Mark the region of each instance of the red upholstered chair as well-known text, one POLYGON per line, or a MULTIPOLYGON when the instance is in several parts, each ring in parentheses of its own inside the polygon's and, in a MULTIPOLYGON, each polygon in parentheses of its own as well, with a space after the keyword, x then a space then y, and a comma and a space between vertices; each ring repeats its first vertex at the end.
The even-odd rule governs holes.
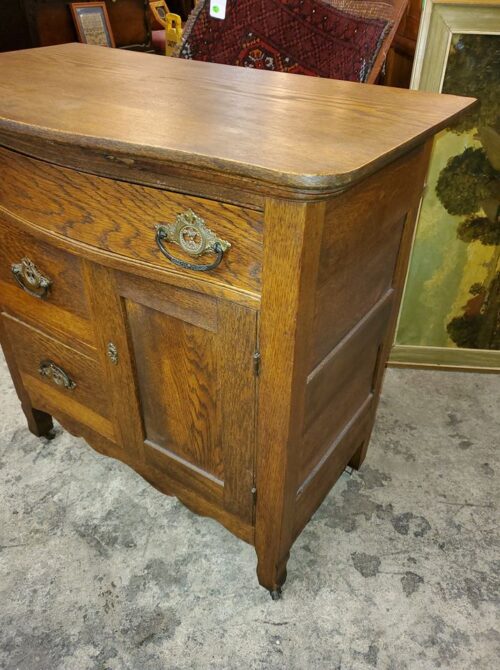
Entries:
POLYGON ((275 0, 228 0, 225 20, 213 18, 209 14, 210 0, 199 0, 184 28, 183 40, 175 55, 183 58, 332 78, 374 83, 381 72, 386 56, 409 0, 275 0))

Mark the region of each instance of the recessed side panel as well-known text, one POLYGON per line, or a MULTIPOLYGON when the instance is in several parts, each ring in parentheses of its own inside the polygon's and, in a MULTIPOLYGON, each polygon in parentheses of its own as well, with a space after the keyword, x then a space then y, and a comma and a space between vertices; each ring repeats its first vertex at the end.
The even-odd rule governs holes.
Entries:
POLYGON ((424 181, 428 148, 422 147, 328 202, 324 229, 320 266, 316 290, 315 319, 310 346, 310 370, 307 381, 305 400, 305 411, 297 486, 297 494, 305 515, 312 504, 306 501, 312 491, 317 499, 317 485, 331 486, 347 463, 359 467, 365 455, 394 327, 413 230, 413 225, 424 181), (331 463, 335 463, 336 477, 332 476, 331 463))
POLYGON ((393 295, 391 291, 384 300, 371 311, 310 375, 306 391, 305 423, 301 456, 301 482, 305 481, 315 469, 343 429, 373 396, 385 332, 392 305, 393 295))
POLYGON ((328 202, 323 237, 319 274, 316 292, 315 321, 310 363, 310 371, 314 369, 384 295, 392 286, 406 215, 409 209, 420 196, 423 178, 422 153, 421 147, 406 158, 396 161, 381 171, 328 202))

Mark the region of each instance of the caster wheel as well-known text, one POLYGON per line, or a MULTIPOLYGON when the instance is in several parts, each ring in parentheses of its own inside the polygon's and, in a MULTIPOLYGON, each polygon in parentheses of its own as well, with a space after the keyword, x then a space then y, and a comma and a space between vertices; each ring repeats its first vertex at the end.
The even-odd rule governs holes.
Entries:
POLYGON ((280 587, 278 589, 270 591, 270 594, 273 601, 276 601, 281 599, 282 592, 280 587))

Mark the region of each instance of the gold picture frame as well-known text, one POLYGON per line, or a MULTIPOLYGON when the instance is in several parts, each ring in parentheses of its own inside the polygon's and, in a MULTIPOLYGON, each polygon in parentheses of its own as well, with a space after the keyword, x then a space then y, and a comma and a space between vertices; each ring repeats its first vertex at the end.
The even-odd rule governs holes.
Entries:
MULTIPOLYGON (((428 185, 421 204, 394 345, 389 361, 391 366, 470 370, 481 372, 500 372, 500 349, 498 345, 498 328, 488 342, 489 348, 480 345, 480 337, 474 341, 463 331, 458 338, 456 332, 468 316, 484 317, 485 310, 496 312, 499 298, 481 298, 493 284, 491 277, 496 277, 494 287, 497 296, 500 282, 500 245, 471 238, 464 244, 467 220, 442 205, 444 199, 437 194, 439 178, 454 159, 468 151, 484 150, 489 155, 480 124, 460 137, 461 129, 446 130, 436 136, 428 176, 428 185), (478 277, 472 279, 477 265, 478 277), (489 264, 493 272, 483 269, 489 264), (444 296, 444 286, 450 295, 444 296), (447 232, 437 233, 439 227, 447 232)), ((466 48, 473 35, 482 40, 486 37, 500 41, 500 0, 427 0, 422 15, 411 82, 411 89, 467 95, 482 98, 474 90, 450 89, 449 62, 453 63, 450 54, 466 48)), ((500 107, 496 118, 500 123, 500 107)), ((467 72, 474 72, 472 65, 467 72)))
POLYGON ((103 46, 114 48, 116 46, 107 11, 105 2, 74 2, 70 3, 70 7, 77 33, 79 41, 87 44, 103 46))

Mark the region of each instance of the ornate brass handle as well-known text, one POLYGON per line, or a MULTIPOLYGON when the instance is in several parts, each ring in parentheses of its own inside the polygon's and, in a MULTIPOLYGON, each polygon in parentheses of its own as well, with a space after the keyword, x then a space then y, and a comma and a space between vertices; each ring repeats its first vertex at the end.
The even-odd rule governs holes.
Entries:
POLYGON ((217 237, 205 224, 204 220, 196 215, 192 210, 188 210, 177 216, 174 224, 156 226, 156 242, 160 250, 170 261, 179 266, 188 269, 200 271, 209 271, 218 267, 222 260, 225 251, 231 247, 230 243, 217 237), (193 264, 172 256, 163 244, 163 241, 174 243, 181 247, 185 252, 194 257, 198 257, 205 253, 210 252, 216 254, 216 259, 210 264, 193 264))
POLYGON ((39 373, 42 377, 46 377, 55 383, 56 385, 61 386, 69 390, 73 390, 77 385, 63 369, 50 360, 43 360, 39 366, 39 373))
POLYGON ((43 299, 47 297, 52 283, 50 279, 41 274, 33 262, 28 257, 23 257, 20 263, 15 263, 11 265, 11 270, 14 277, 19 286, 27 293, 35 297, 43 299))

